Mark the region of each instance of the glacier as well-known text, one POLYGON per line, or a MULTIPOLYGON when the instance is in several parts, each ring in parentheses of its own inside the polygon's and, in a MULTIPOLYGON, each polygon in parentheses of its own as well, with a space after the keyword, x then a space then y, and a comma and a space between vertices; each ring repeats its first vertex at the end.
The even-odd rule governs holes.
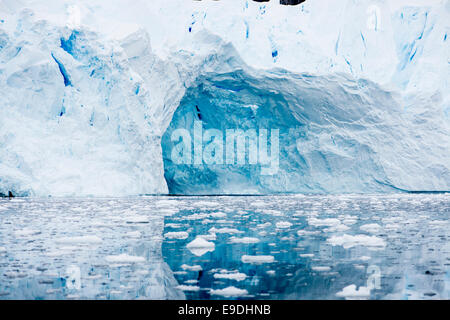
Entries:
POLYGON ((95 196, 179 193, 184 194, 287 193, 378 193, 402 191, 450 191, 449 61, 450 55, 448 42, 450 1, 441 0, 423 1, 354 1, 310 0, 296 6, 283 6, 279 2, 158 0, 72 1, 0 0, 0 193, 27 196, 95 196), (183 166, 172 164, 170 134, 177 128, 189 129, 200 112, 205 128, 280 128, 280 170, 275 176, 263 176, 252 166, 183 166))

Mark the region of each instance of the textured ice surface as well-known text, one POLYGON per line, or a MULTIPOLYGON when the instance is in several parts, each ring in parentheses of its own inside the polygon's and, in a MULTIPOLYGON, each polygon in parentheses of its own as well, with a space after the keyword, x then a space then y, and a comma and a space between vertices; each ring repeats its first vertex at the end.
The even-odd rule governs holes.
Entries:
POLYGON ((174 192, 189 193, 346 192, 387 192, 396 188, 410 190, 450 190, 449 77, 448 23, 450 12, 449 2, 436 0, 360 1, 313 0, 295 7, 282 6, 276 1, 265 3, 246 1, 114 0, 104 2, 47 0, 0 0, 0 193, 11 191, 18 195, 128 195, 174 192), (280 128, 280 171, 275 177, 259 176, 259 169, 251 167, 190 167, 174 166, 167 155, 173 146, 167 138, 174 128, 183 127, 188 129, 197 115, 196 104, 207 128, 280 128))
POLYGON ((193 299, 245 298, 259 299, 387 299, 450 299, 450 224, 450 201, 448 195, 423 195, 393 194, 382 196, 276 196, 254 197, 210 197, 207 206, 201 197, 159 197, 83 199, 68 198, 0 200, 0 299, 193 299), (209 216, 219 210, 226 212, 227 219, 190 219, 193 214, 209 216), (331 228, 331 223, 337 224, 336 220, 349 227, 344 231, 331 228), (132 215, 146 216, 146 223, 129 221, 132 215), (186 232, 188 237, 163 237, 172 232, 186 232), (225 228, 239 230, 240 234, 214 231, 225 228), (276 228, 278 222, 291 223, 289 228, 276 228))

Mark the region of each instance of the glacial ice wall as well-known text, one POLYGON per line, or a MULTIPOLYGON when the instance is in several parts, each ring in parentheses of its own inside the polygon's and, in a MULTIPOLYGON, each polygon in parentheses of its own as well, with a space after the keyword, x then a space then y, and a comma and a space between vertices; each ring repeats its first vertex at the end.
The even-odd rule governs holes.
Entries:
POLYGON ((20 195, 117 195, 165 193, 169 191, 179 193, 356 192, 384 192, 392 190, 450 190, 450 145, 448 81, 450 55, 448 41, 450 1, 349 1, 314 0, 294 7, 282 6, 276 1, 261 3, 250 1, 124 1, 22 1, 0 0, 0 193, 11 191, 20 195), (250 166, 181 166, 172 164, 169 157, 172 146, 169 133, 180 127, 192 130, 192 121, 197 115, 196 104, 201 111, 204 125, 209 128, 280 128, 280 170, 276 176, 260 176, 258 168, 250 166))

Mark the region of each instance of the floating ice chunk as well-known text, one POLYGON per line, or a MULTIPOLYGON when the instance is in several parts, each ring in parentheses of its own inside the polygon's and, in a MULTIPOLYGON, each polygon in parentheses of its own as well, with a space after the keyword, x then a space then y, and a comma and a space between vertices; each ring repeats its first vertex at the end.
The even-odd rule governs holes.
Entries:
POLYGON ((352 235, 345 234, 341 236, 333 236, 326 240, 334 246, 342 246, 346 249, 359 245, 368 247, 370 249, 380 249, 385 247, 386 245, 385 241, 381 238, 375 236, 359 235, 352 236, 352 235))
POLYGON ((311 270, 321 272, 326 272, 331 270, 331 267, 327 266, 316 266, 311 268, 313 269, 311 270))
POLYGON ((199 271, 203 270, 201 266, 199 265, 194 265, 192 266, 184 264, 180 266, 183 270, 194 271, 199 271))
POLYGON ((222 228, 218 228, 212 227, 209 231, 209 233, 213 233, 228 234, 232 234, 243 233, 243 231, 238 230, 234 228, 226 228, 228 227, 222 228))
POLYGON ((218 202, 206 201, 200 201, 196 203, 196 206, 199 207, 203 206, 210 207, 214 207, 219 205, 219 203, 218 202))
POLYGON ((213 277, 216 279, 226 279, 238 281, 242 281, 246 279, 247 277, 247 275, 243 273, 235 272, 231 272, 233 273, 215 273, 213 277))
POLYGON ((240 289, 233 286, 228 287, 223 289, 212 290, 210 291, 211 295, 217 295, 227 297, 234 297, 246 295, 248 294, 248 291, 244 289, 240 289))
POLYGON ((281 221, 276 223, 276 228, 281 229, 286 229, 291 227, 292 225, 292 223, 285 221, 281 221))
POLYGON ((214 212, 210 214, 211 217, 218 218, 223 218, 227 216, 226 213, 222 212, 214 212))
POLYGON ((176 239, 183 240, 188 238, 189 236, 188 232, 168 232, 164 234, 164 237, 168 239, 176 239))
POLYGON ((277 273, 273 270, 268 270, 266 273, 271 276, 275 276, 276 274, 277 273))
POLYGON ((347 299, 362 299, 370 297, 370 288, 366 287, 359 287, 359 290, 356 289, 356 285, 353 284, 346 287, 341 291, 337 293, 336 292, 336 296, 341 297, 343 297, 347 299))
POLYGON ((314 254, 310 253, 305 253, 307 254, 299 254, 300 257, 305 258, 310 258, 314 257, 314 254))
POLYGON ((371 233, 379 233, 382 229, 383 228, 379 225, 374 223, 370 224, 367 224, 360 226, 360 228, 363 232, 364 231, 371 233))
POLYGON ((361 256, 359 259, 359 260, 366 261, 370 260, 372 258, 368 256, 361 256))
POLYGON ((190 284, 194 284, 198 283, 198 280, 194 279, 190 279, 192 280, 187 280, 183 283, 190 284))
POLYGON ((182 224, 174 223, 168 223, 164 226, 176 229, 179 228, 183 227, 183 225, 182 224))
POLYGON ((212 242, 210 242, 201 237, 196 237, 194 240, 187 244, 187 247, 191 252, 192 253, 197 256, 201 256, 207 253, 207 252, 211 252, 215 250, 215 244, 212 242))
POLYGON ((321 233, 319 230, 312 231, 308 230, 300 230, 298 231, 297 232, 298 236, 304 236, 317 235, 321 233))
POLYGON ((23 228, 25 229, 15 231, 14 234, 15 236, 20 237, 25 237, 40 234, 40 231, 30 229, 26 228, 23 228))
POLYGON ((264 212, 262 213, 268 214, 274 216, 283 216, 283 213, 282 212, 278 210, 267 209, 262 211, 264 212))
POLYGON ((54 241, 57 243, 64 244, 94 244, 101 243, 102 239, 97 236, 89 235, 88 236, 84 236, 66 237, 58 238, 54 241))
POLYGON ((106 257, 105 260, 112 263, 134 263, 145 262, 145 258, 140 256, 133 256, 125 254, 121 254, 119 255, 111 255, 106 257))
POLYGON ((267 223, 257 225, 257 228, 266 228, 271 226, 272 224, 269 222, 265 222, 267 223))
POLYGON ((341 223, 339 219, 334 218, 318 219, 313 217, 306 219, 308 220, 308 224, 314 226, 318 227, 325 226, 331 227, 340 225, 341 223))
POLYGON ((179 285, 175 287, 178 289, 184 291, 199 291, 200 289, 200 287, 199 286, 185 285, 179 285))
POLYGON ((267 263, 273 263, 275 260, 273 256, 267 255, 253 255, 255 256, 248 255, 244 255, 241 257, 241 261, 244 263, 258 264, 267 263))
POLYGON ((199 220, 204 219, 209 217, 209 214, 201 213, 200 214, 196 213, 196 214, 189 215, 184 217, 184 219, 189 220, 199 220))
POLYGON ((4 247, 0 247, 0 253, 4 253, 7 252, 6 248, 4 247))
POLYGON ((126 235, 127 237, 134 238, 140 238, 141 236, 141 232, 137 231, 130 231, 132 232, 127 232, 126 235))
POLYGON ((230 243, 240 243, 245 244, 258 243, 260 240, 258 238, 250 237, 246 237, 240 238, 232 237, 229 239, 230 243))

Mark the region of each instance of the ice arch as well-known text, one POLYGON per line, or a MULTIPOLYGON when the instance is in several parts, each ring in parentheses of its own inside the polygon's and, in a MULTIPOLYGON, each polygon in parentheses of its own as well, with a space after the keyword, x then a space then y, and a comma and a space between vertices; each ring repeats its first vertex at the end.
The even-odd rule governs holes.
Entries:
MULTIPOLYGON (((394 123, 399 123, 398 106, 392 95, 369 81, 351 79, 344 75, 318 76, 292 73, 282 70, 260 71, 239 69, 219 74, 212 73, 199 76, 187 90, 162 139, 162 143, 165 177, 171 194, 224 194, 296 192, 314 193, 329 192, 383 192, 394 189, 385 171, 386 160, 379 157, 388 142, 393 150, 401 148, 401 128, 393 131, 394 123), (273 175, 262 175, 260 165, 248 164, 248 153, 245 165, 215 164, 176 164, 172 157, 172 150, 181 140, 171 141, 175 129, 186 129, 194 137, 194 121, 202 121, 203 130, 218 129, 225 137, 227 129, 256 129, 279 129, 279 171, 273 175)), ((203 141, 204 148, 211 140, 203 141)))

